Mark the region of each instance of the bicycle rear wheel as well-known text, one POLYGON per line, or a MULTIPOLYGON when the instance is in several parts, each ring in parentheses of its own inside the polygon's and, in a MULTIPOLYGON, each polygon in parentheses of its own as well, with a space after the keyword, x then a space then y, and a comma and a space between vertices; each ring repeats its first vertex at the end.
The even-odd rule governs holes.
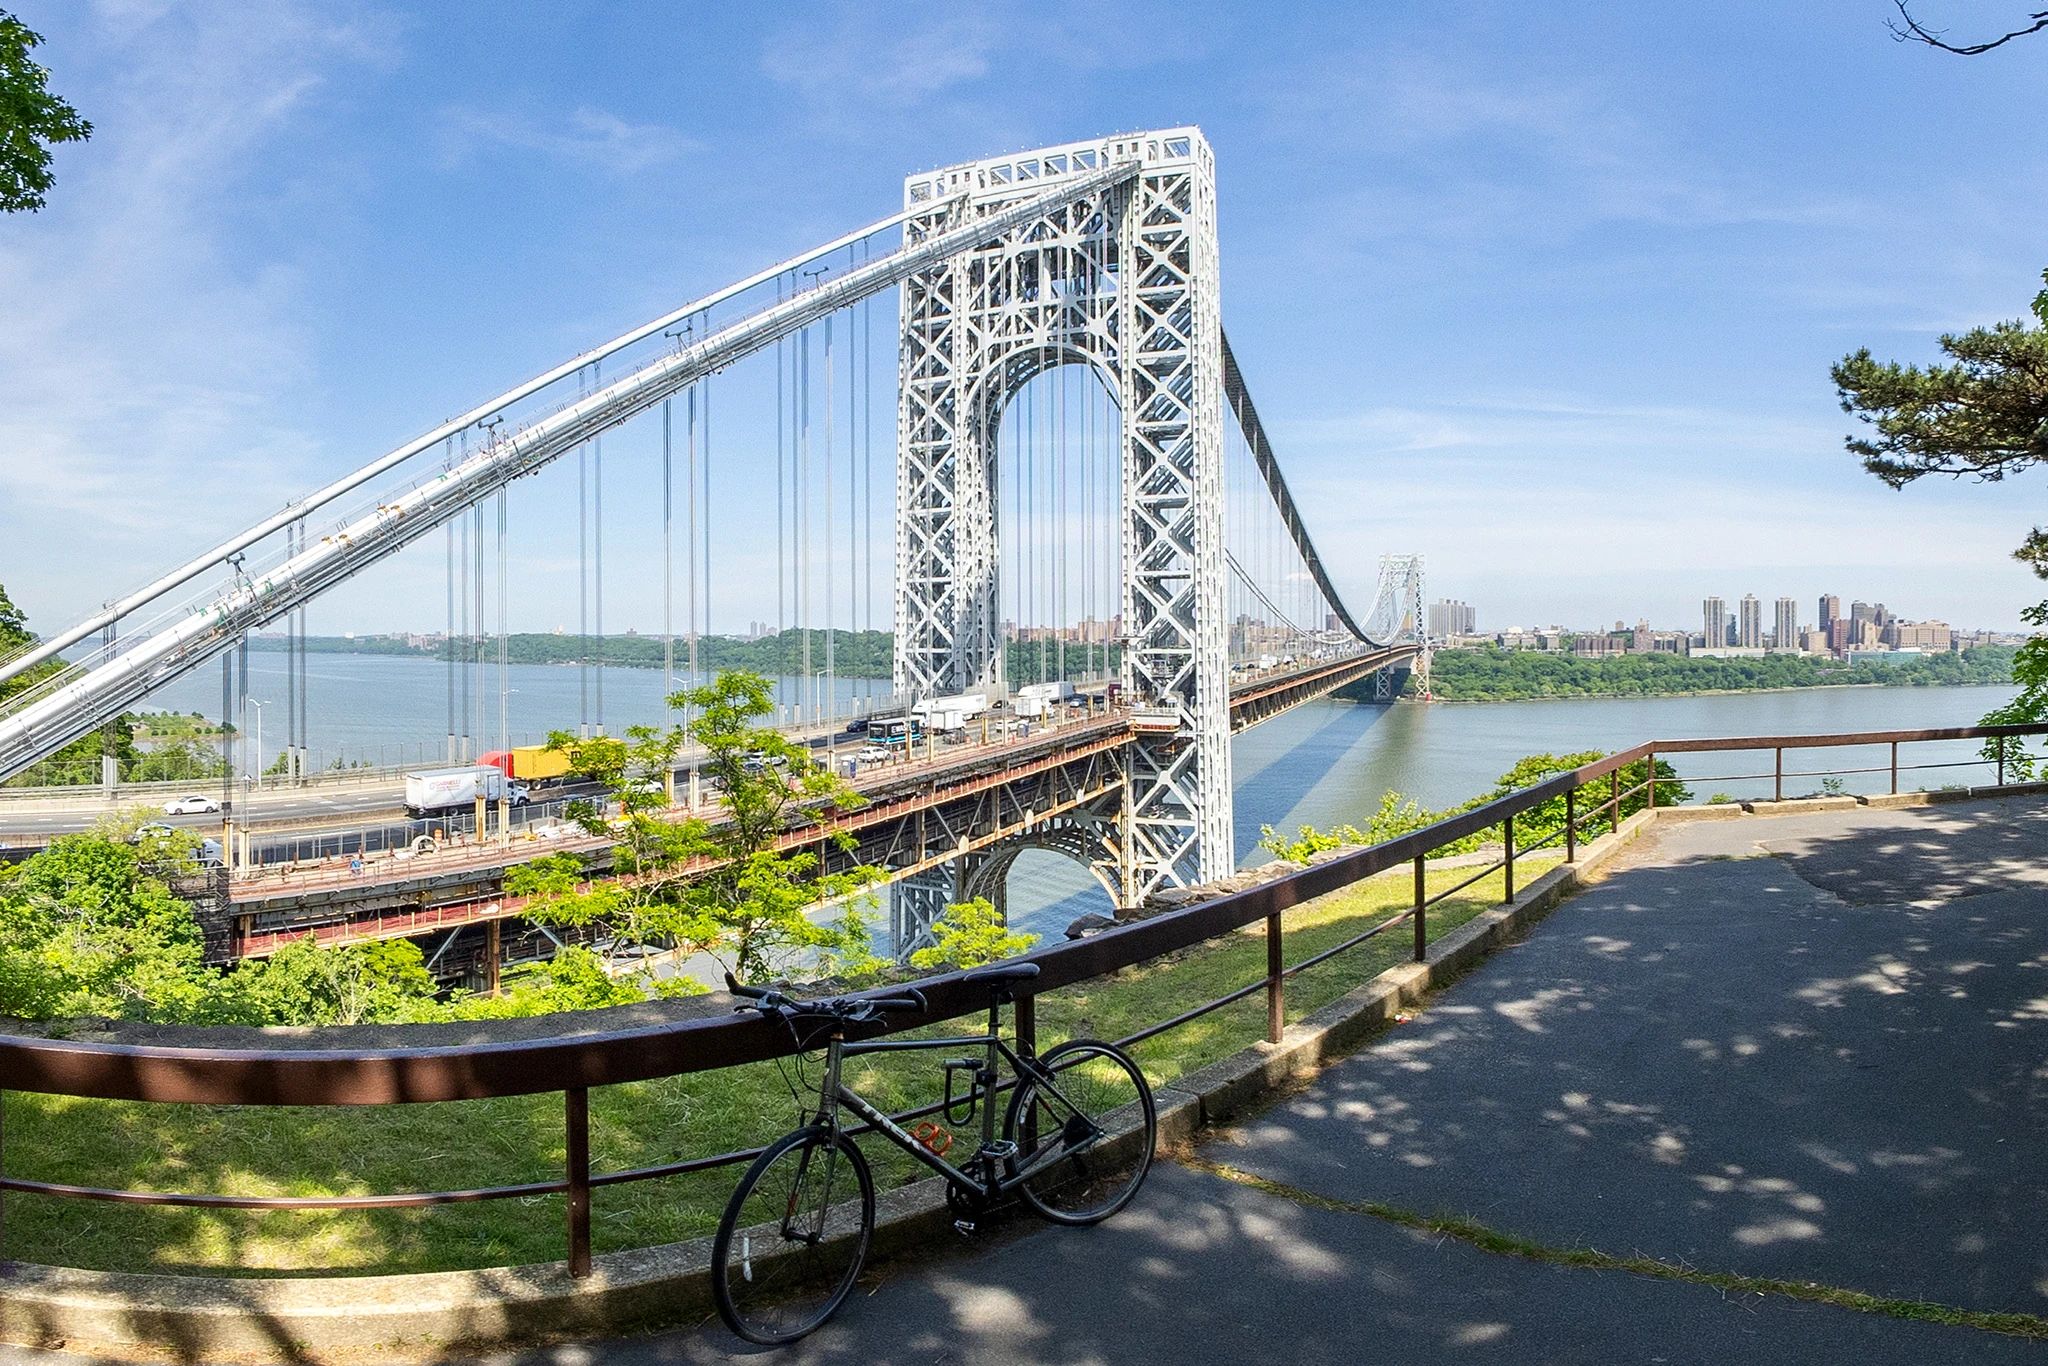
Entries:
POLYGON ((1028 1172, 1016 1190, 1040 1216, 1060 1224, 1085 1225, 1106 1219, 1126 1205, 1142 1185, 1153 1159, 1157 1123, 1153 1097, 1142 1073, 1130 1057, 1111 1044, 1090 1040, 1070 1040, 1045 1053, 1038 1061, 1052 1074, 1049 1083, 1028 1076, 1015 1088, 1003 1132, 1017 1147, 1013 1171, 1028 1172))
POLYGON ((812 1332, 832 1315, 852 1289, 867 1253, 875 1218, 873 1181, 865 1160, 851 1139, 819 1125, 790 1133, 765 1150, 743 1177, 723 1216, 713 1246, 712 1287, 716 1306, 729 1329, 748 1341, 768 1345, 787 1344, 812 1332))

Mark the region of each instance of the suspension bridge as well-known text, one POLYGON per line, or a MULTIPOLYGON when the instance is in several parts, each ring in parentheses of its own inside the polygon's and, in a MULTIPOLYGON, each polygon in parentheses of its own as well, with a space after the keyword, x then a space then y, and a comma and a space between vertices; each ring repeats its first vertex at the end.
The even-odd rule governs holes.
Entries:
MULTIPOLYGON (((661 580, 663 675, 669 689, 703 679, 702 642, 766 612, 767 486, 773 480, 774 632, 802 638, 801 676, 784 682, 782 721, 829 746, 847 721, 836 652, 849 631, 893 628, 891 694, 862 702, 862 719, 951 698, 1003 699, 1018 679, 1074 686, 1033 725, 969 719, 950 738, 853 770, 868 807, 788 836, 798 842, 843 827, 858 859, 890 870, 897 922, 912 929, 949 901, 1000 890, 1019 849, 1045 847, 1081 861, 1120 908, 1233 871, 1230 735, 1300 703, 1370 679, 1383 697, 1428 661, 1420 558, 1388 554, 1358 613, 1339 592, 1289 486, 1222 321, 1214 155, 1195 127, 1066 144, 909 176, 900 211, 671 311, 442 423, 0 663, 0 780, 16 775, 217 660, 224 735, 222 954, 258 953, 299 932, 332 939, 439 934, 443 951, 471 930, 494 974, 500 924, 518 916, 496 879, 535 847, 479 808, 471 839, 409 860, 265 864, 247 855, 257 807, 248 784, 265 757, 248 749, 250 635, 283 627, 287 676, 279 767, 286 785, 308 782, 314 710, 307 655, 308 604, 407 551, 408 594, 440 568, 447 616, 447 761, 460 764, 509 741, 510 489, 560 463, 575 465, 580 713, 561 727, 604 732, 606 493, 621 500, 620 448, 630 436, 659 461, 628 462, 623 495, 637 513, 660 503, 659 531, 636 540, 626 573, 661 580), (875 358, 876 311, 894 374, 893 478, 878 489, 875 358), (713 478, 712 389, 719 399, 718 481, 713 478)), ((677 810, 708 808, 691 781, 677 810)))

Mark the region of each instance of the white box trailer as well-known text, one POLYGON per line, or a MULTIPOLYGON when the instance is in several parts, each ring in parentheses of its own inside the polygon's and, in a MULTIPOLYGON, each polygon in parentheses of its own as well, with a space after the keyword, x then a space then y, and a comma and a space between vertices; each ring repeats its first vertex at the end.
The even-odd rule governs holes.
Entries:
POLYGON ((965 728, 969 722, 989 709, 986 693, 968 693, 952 696, 924 699, 912 704, 908 715, 928 730, 938 732, 958 731, 965 728))
POLYGON ((1078 697, 1077 691, 1071 681, 1059 681, 1024 685, 1017 693, 1014 708, 1017 715, 1032 718, 1044 717, 1058 707, 1072 704, 1078 697))
POLYGON ((509 781, 501 770, 492 766, 477 765, 408 772, 405 776, 404 806, 414 817, 471 806, 480 797, 489 803, 508 798, 515 806, 527 801, 527 790, 524 785, 509 781))

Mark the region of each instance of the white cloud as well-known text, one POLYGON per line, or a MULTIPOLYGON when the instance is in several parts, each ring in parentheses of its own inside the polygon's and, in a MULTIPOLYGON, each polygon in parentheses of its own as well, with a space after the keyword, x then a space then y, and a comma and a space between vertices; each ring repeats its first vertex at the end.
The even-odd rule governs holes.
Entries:
POLYGON ((655 123, 634 123, 602 109, 584 106, 557 120, 464 108, 448 110, 442 133, 442 150, 447 161, 459 162, 491 149, 530 152, 558 160, 587 165, 613 175, 632 175, 669 162, 698 149, 701 144, 671 126, 655 123))

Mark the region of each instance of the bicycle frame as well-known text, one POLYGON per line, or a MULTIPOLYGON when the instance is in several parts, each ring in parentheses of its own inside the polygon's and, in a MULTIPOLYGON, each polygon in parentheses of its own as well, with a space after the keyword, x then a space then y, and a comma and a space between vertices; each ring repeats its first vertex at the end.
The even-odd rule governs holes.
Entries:
MULTIPOLYGON (((987 1162, 980 1182, 935 1152, 844 1083, 841 1068, 845 1058, 885 1052, 908 1052, 977 1047, 984 1049, 985 1061, 978 1073, 972 1097, 981 1110, 981 1141, 975 1156, 987 1153, 995 1142, 995 1100, 1002 1087, 996 1063, 1007 1060, 1019 1083, 1028 1080, 1043 1088, 1071 1112, 1086 1118, 1059 1090, 1050 1071, 1031 1054, 1016 1051, 1000 1037, 999 1002, 991 1005, 989 1026, 986 1033, 935 1039, 881 1040, 848 1043, 837 1033, 828 1042, 826 1069, 820 1088, 820 1109, 815 1121, 839 1131, 838 1108, 843 1106, 964 1193, 991 1200, 1017 1187, 1050 1158, 1062 1157, 1085 1148, 1049 1149, 1003 1178, 996 1163, 987 1162)), ((1098 1128, 1087 1140, 1088 1147, 1103 1136, 1098 1128)))

